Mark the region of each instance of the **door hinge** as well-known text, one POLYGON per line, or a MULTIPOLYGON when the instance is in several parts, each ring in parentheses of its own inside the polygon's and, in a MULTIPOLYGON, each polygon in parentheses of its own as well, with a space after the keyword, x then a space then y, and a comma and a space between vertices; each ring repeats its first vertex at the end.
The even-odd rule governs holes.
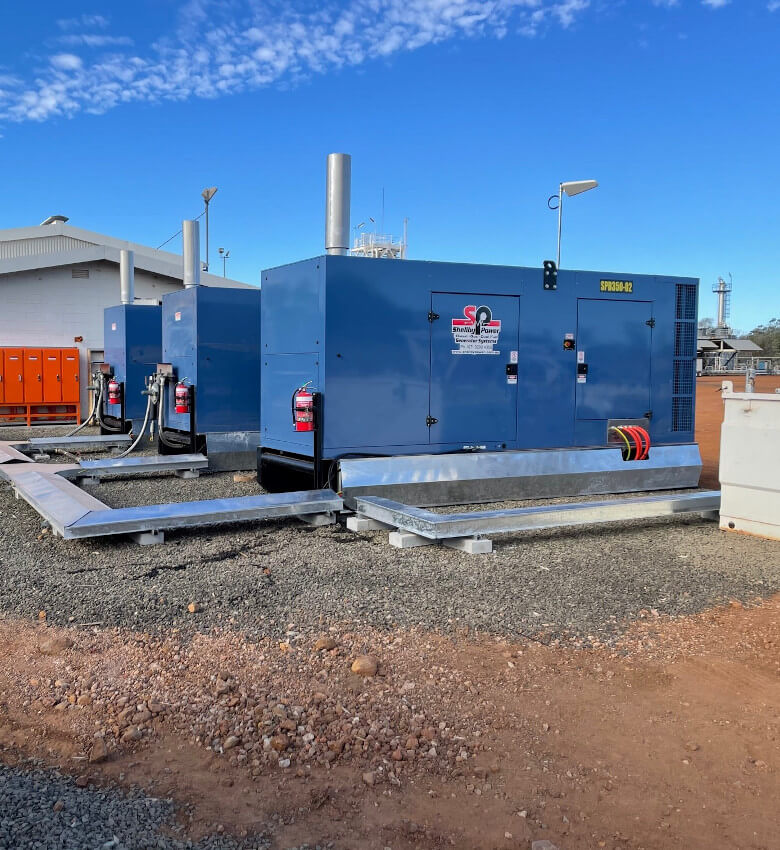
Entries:
POLYGON ((651 318, 646 321, 646 325, 650 327, 650 328, 654 328, 656 324, 655 318, 651 318))
POLYGON ((429 415, 426 418, 426 425, 429 427, 433 425, 438 423, 438 419, 434 418, 429 415))
POLYGON ((432 311, 429 311, 428 316, 428 321, 432 323, 434 321, 440 319, 440 315, 432 311))
POLYGON ((644 417, 645 418, 649 420, 652 419, 653 414, 652 410, 650 410, 645 412, 644 417))

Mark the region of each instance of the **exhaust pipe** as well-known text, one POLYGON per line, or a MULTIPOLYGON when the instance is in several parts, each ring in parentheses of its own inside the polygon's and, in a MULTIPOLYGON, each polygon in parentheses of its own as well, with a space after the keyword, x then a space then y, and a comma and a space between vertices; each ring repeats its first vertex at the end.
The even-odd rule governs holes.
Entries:
POLYGON ((134 300, 134 252, 126 249, 120 249, 120 300, 121 304, 133 304, 134 300))
POLYGON ((201 266, 199 248, 199 223, 194 220, 184 220, 182 228, 183 238, 183 282, 186 289, 200 285, 201 279, 201 266))
POLYGON ((350 222, 351 168, 351 158, 349 154, 332 153, 327 156, 326 199, 326 231, 325 246, 327 255, 347 255, 349 250, 350 222))

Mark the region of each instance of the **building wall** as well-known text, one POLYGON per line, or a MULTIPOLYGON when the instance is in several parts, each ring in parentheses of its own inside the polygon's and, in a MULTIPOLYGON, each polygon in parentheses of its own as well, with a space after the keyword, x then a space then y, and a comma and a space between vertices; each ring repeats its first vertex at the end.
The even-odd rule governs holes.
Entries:
MULTIPOLYGON (((89 349, 103 349, 103 308, 119 303, 119 268, 117 264, 101 261, 75 266, 66 266, 7 274, 0 277, 0 346, 57 347, 77 347, 80 351, 81 402, 83 416, 88 412, 89 398, 86 390, 89 380, 87 353, 89 349), (89 278, 73 278, 74 269, 89 271, 89 278), (82 342, 73 341, 78 336, 84 337, 82 342)), ((182 283, 136 269, 135 278, 135 299, 161 299, 164 294, 181 289, 182 283)))

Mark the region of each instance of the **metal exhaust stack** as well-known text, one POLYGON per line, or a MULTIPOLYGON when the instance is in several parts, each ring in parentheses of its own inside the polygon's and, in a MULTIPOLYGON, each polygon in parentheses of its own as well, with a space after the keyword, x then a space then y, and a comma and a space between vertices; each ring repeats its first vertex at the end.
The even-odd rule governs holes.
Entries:
POLYGON ((195 220, 184 220, 182 228, 183 240, 183 280, 185 288, 189 288, 200 285, 201 279, 201 269, 199 243, 199 223, 195 220))
POLYGON ((120 249, 120 300, 121 304, 134 304, 134 252, 126 249, 120 249))
POLYGON ((350 222, 351 168, 351 158, 350 154, 330 153, 327 158, 326 207, 326 234, 325 245, 327 254, 338 255, 347 255, 349 250, 350 222))

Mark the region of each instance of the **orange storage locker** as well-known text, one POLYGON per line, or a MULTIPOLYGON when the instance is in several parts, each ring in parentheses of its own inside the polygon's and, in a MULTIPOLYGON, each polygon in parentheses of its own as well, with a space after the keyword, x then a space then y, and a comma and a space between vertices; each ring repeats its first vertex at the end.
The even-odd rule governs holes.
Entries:
POLYGON ((80 400, 79 367, 79 351, 75 348, 70 349, 63 349, 61 355, 61 383, 62 401, 66 403, 77 404, 80 400))
POLYGON ((24 372, 24 402, 27 404, 37 404, 43 402, 42 357, 41 349, 34 349, 24 348, 24 362, 23 366, 24 372))
POLYGON ((62 402, 61 364, 61 349, 43 349, 41 353, 42 357, 43 391, 43 402, 49 404, 58 404, 62 402))
POLYGON ((24 351, 20 348, 5 348, 4 353, 4 362, 5 404, 24 404, 24 351))
POLYGON ((0 348, 0 405, 4 404, 5 396, 5 380, 4 357, 4 350, 0 348))

